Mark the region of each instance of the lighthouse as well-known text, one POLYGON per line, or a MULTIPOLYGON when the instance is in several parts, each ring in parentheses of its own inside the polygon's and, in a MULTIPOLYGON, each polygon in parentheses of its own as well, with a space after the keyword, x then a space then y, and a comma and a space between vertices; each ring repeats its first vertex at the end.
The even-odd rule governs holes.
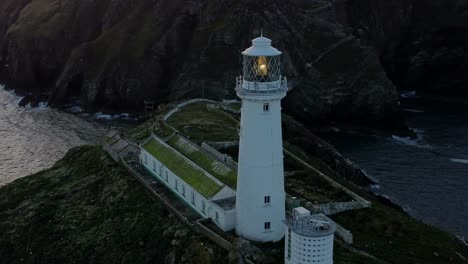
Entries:
POLYGON ((271 46, 271 40, 262 36, 252 40, 252 46, 243 52, 243 76, 237 77, 236 90, 238 97, 242 100, 239 151, 236 199, 236 231, 238 235, 249 240, 265 242, 281 240, 284 235, 285 200, 283 154, 281 119, 281 101, 287 94, 287 79, 281 76, 280 65, 281 52, 271 46))

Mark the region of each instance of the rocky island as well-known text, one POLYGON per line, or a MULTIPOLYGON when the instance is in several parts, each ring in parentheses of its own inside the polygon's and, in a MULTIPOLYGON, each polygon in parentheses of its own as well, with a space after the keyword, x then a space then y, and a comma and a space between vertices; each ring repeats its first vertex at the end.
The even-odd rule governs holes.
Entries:
MULTIPOLYGON (((92 262, 97 263, 119 262, 132 263, 217 263, 221 262, 238 263, 243 259, 258 260, 253 263, 281 263, 283 259, 282 243, 250 244, 231 236, 227 237, 233 245, 229 252, 209 239, 194 232, 178 217, 164 206, 120 164, 116 163, 100 146, 84 146, 73 149, 60 161, 48 170, 18 180, 0 189, 0 254, 4 263, 92 262)), ((348 201, 347 195, 327 184, 317 172, 321 172, 348 189, 372 203, 372 207, 330 214, 331 218, 352 233, 354 241, 350 244, 337 239, 335 246, 335 263, 466 263, 468 247, 452 235, 413 219, 400 209, 363 189, 365 183, 353 167, 330 146, 317 138, 301 124, 288 116, 284 116, 285 143, 289 149, 311 164, 315 170, 308 169, 290 159, 286 158, 286 191, 312 206, 330 202, 348 201), (296 142, 314 142, 297 146, 296 142)), ((236 105, 221 111, 218 103, 193 103, 181 108, 166 122, 162 117, 177 105, 166 105, 153 119, 125 133, 124 136, 136 142, 143 140, 152 132, 165 137, 173 127, 195 142, 236 140, 236 125, 230 118, 236 118, 236 105)), ((103 139, 104 146, 116 144, 118 140, 112 137, 103 139)), ((229 148, 224 152, 235 156, 229 148)))
MULTIPOLYGON (((102 146, 91 145, 74 148, 51 168, 0 187, 0 263, 253 263, 282 263, 284 243, 251 243, 228 233, 224 239, 232 246, 224 247, 197 232, 142 185, 113 154, 112 147, 122 139, 138 144, 153 133, 164 139, 176 132, 198 145, 208 142, 237 142, 238 105, 221 100, 235 98, 233 84, 241 66, 238 54, 262 27, 284 53, 282 70, 292 85, 284 102, 283 131, 286 157, 285 161, 286 191, 306 207, 326 214, 352 236, 336 238, 334 263, 468 263, 468 248, 465 241, 412 218, 399 207, 369 191, 372 180, 331 146, 313 134, 313 130, 323 126, 355 126, 377 129, 386 133, 409 133, 401 115, 397 88, 441 96, 466 96, 466 75, 460 72, 468 62, 466 48, 468 3, 463 0, 453 1, 431 0, 424 4, 417 0, 281 1, 150 1, 4 0, 0 5, 0 79, 24 97, 19 105, 35 105, 46 100, 52 108, 78 103, 86 112, 143 111, 145 101, 155 102, 158 110, 139 126, 120 133, 121 138, 103 137, 102 146), (369 203, 360 208, 338 210, 332 204, 356 202, 356 196, 369 203), (180 102, 201 97, 201 101, 181 106, 180 102), (164 118, 169 111, 175 111, 169 119, 164 118)), ((235 161, 237 154, 236 147, 221 147, 217 150, 235 161)), ((213 232, 220 231, 208 223, 213 232)))

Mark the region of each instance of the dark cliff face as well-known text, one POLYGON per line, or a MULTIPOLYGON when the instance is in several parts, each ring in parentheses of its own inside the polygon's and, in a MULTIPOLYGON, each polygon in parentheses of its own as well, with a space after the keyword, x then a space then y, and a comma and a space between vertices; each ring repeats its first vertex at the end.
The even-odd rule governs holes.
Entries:
POLYGON ((425 1, 413 0, 383 0, 379 1, 361 0, 352 0, 341 4, 346 11, 346 16, 341 16, 341 20, 354 28, 354 33, 367 43, 377 48, 389 76, 400 89, 415 90, 421 93, 429 93, 447 96, 461 96, 468 97, 468 77, 464 72, 468 64, 468 4, 467 0, 429 0, 425 1))
POLYGON ((337 22, 336 15, 340 6, 301 0, 273 1, 264 2, 248 0, 204 1, 197 2, 180 0, 90 1, 64 0, 58 2, 50 0, 38 0, 33 2, 21 1, 0 4, 1 12, 6 15, 0 19, 0 33, 4 35, 0 45, 2 51, 1 72, 3 77, 11 86, 23 91, 46 95, 51 105, 60 105, 77 97, 87 110, 108 109, 129 109, 142 110, 142 103, 146 98, 162 102, 203 96, 215 99, 235 98, 234 88, 235 76, 241 74, 241 51, 250 45, 250 40, 259 35, 259 29, 263 28, 266 35, 272 39, 274 45, 284 52, 283 61, 283 73, 294 80, 295 87, 286 100, 286 110, 305 122, 321 120, 325 123, 344 120, 369 124, 373 126, 400 124, 397 93, 380 64, 378 54, 372 49, 363 45, 352 33, 337 22))

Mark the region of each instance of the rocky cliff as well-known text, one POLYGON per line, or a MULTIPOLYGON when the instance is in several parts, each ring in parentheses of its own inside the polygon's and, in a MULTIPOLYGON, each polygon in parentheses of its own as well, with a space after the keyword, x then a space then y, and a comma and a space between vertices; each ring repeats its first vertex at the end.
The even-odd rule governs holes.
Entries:
POLYGON ((51 105, 59 106, 71 100, 79 100, 88 111, 107 109, 126 109, 141 110, 143 100, 150 99, 162 102, 201 96, 217 99, 234 97, 234 77, 240 74, 241 58, 239 54, 259 32, 262 27, 265 33, 284 54, 283 60, 284 72, 291 79, 295 79, 294 88, 286 102, 288 111, 304 120, 321 120, 325 122, 332 120, 363 121, 371 125, 399 125, 396 89, 381 66, 378 54, 371 48, 364 45, 336 20, 337 6, 327 2, 296 0, 276 0, 267 2, 247 0, 199 1, 177 0, 90 1, 64 0, 29 0, 17 1, 7 0, 0 3, 0 47, 1 51, 0 72, 3 80, 19 91, 32 94, 32 97, 46 97, 51 105))
POLYGON ((415 90, 421 93, 429 93, 447 96, 468 96, 468 78, 464 71, 468 65, 468 7, 468 0, 429 0, 425 1, 413 0, 387 0, 383 1, 359 0, 351 0, 349 1, 337 1, 338 5, 347 12, 341 12, 340 19, 342 23, 353 27, 354 33, 366 43, 377 48, 390 78, 400 89, 415 90))

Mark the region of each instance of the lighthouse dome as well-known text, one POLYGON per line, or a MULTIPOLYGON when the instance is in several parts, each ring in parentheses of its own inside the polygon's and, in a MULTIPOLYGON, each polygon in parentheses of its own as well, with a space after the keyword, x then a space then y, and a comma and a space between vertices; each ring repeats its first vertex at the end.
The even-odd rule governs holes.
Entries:
POLYGON ((271 46, 271 41, 272 40, 262 36, 252 40, 252 46, 244 51, 242 54, 248 56, 278 56, 282 54, 280 51, 275 48, 271 46))

